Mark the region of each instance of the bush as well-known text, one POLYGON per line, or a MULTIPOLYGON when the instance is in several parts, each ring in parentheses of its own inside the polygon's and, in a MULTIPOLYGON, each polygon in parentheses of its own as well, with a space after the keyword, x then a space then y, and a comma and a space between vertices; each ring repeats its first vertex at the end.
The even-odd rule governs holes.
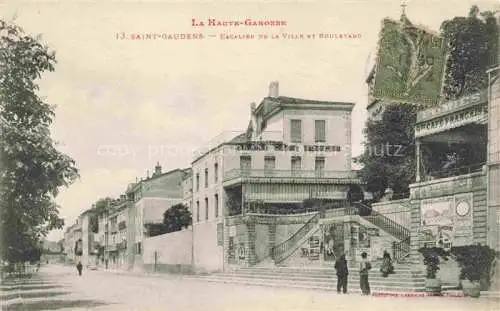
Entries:
POLYGON ((424 265, 426 265, 426 279, 436 279, 437 272, 440 268, 439 267, 440 261, 439 257, 442 257, 444 261, 448 260, 449 253, 445 251, 441 248, 435 247, 424 247, 419 249, 419 251, 424 257, 424 265))
POLYGON ((466 279, 472 282, 481 282, 481 290, 487 290, 491 284, 490 272, 495 258, 495 251, 487 246, 483 246, 479 244, 478 245, 474 245, 455 247, 451 247, 451 252, 456 256, 456 260, 461 270, 459 279, 463 280, 466 279))

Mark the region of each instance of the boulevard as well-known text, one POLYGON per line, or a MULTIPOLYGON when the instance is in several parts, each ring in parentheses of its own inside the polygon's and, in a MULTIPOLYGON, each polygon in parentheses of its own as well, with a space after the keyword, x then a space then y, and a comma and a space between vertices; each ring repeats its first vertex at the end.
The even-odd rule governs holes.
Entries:
POLYGON ((400 310, 403 306, 406 311, 419 310, 498 310, 498 301, 482 298, 476 299, 465 297, 386 297, 364 296, 357 294, 339 295, 333 292, 252 286, 212 283, 199 280, 195 277, 172 275, 137 275, 104 271, 94 271, 84 270, 82 277, 78 276, 75 268, 61 265, 48 265, 41 268, 39 273, 32 278, 26 285, 18 286, 2 285, 2 310, 134 310, 139 311, 148 310, 246 310, 366 310, 369 305, 369 310, 400 310))

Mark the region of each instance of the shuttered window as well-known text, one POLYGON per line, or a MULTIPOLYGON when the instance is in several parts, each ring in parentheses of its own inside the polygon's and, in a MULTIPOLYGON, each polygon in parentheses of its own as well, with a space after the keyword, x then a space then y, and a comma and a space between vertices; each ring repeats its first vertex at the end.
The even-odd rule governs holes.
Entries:
POLYGON ((205 198, 205 220, 207 220, 208 222, 209 218, 209 207, 208 198, 205 198))
POLYGON ((251 157, 249 156, 241 156, 240 159, 240 169, 243 170, 250 170, 251 168, 251 157))
POLYGON ((325 158, 323 157, 316 157, 315 162, 315 168, 316 176, 320 177, 323 176, 324 171, 325 167, 325 158))
POLYGON ((302 124, 301 120, 291 120, 290 130, 291 138, 290 136, 291 142, 298 143, 302 142, 302 124))
POLYGON ((326 121, 324 120, 315 120, 315 142, 325 142, 326 140, 326 121))
POLYGON ((200 220, 200 204, 198 200, 196 203, 196 222, 198 223, 200 220))
POLYGON ((301 157, 297 156, 293 156, 291 159, 291 170, 293 171, 297 171, 301 170, 301 157))
POLYGON ((219 201, 218 194, 215 194, 214 201, 215 217, 216 218, 220 217, 219 216, 219 201))

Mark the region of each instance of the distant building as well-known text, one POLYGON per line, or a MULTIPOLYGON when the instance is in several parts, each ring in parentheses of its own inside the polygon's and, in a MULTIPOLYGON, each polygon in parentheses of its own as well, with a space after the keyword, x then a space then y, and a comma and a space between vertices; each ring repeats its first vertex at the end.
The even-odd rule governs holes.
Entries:
POLYGON ((129 269, 141 269, 142 263, 142 247, 145 236, 145 224, 152 223, 159 223, 163 222, 163 215, 167 209, 174 205, 182 202, 182 181, 185 175, 184 170, 178 169, 163 173, 161 166, 157 164, 153 175, 132 185, 127 189, 126 195, 132 204, 128 211, 127 258, 129 269))

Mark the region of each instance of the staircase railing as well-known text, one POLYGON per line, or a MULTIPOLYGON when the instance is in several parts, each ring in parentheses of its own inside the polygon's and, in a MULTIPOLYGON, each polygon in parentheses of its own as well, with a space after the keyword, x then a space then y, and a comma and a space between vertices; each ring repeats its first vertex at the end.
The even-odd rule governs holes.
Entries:
POLYGON ((393 242, 392 248, 393 254, 393 260, 397 262, 398 261, 409 255, 410 251, 410 237, 408 237, 404 239, 397 242, 393 242))
POLYGON ((398 239, 399 241, 393 243, 392 247, 393 255, 393 260, 398 261, 409 255, 410 251, 410 230, 402 225, 375 211, 369 206, 361 202, 354 203, 358 209, 356 210, 351 209, 351 213, 357 213, 366 220, 390 234, 398 239))
POLYGON ((357 201, 356 205, 360 208, 366 210, 370 210, 369 215, 359 215, 368 221, 392 235, 400 240, 404 240, 410 237, 410 230, 402 225, 375 211, 371 209, 371 207, 357 201))
POLYGON ((276 246, 271 249, 271 254, 273 259, 276 264, 281 262, 287 258, 291 254, 290 250, 296 249, 300 246, 296 244, 305 236, 311 231, 318 222, 320 218, 320 214, 318 213, 312 217, 293 235, 288 239, 280 244, 276 246))

